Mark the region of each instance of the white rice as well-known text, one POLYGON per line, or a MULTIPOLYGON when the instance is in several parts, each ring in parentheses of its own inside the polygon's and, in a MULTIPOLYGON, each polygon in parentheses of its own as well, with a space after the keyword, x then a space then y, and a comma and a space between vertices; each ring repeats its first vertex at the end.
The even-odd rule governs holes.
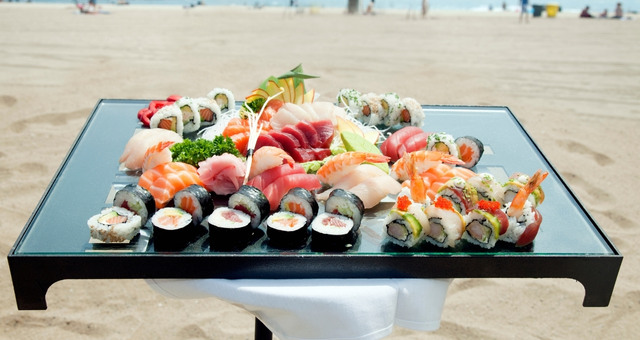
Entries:
POLYGON ((207 219, 208 223, 213 226, 226 228, 231 229, 243 228, 249 225, 251 221, 251 217, 247 214, 241 211, 233 209, 226 207, 221 207, 214 210, 212 214, 207 219), (225 218, 225 214, 234 214, 241 221, 236 221, 225 218))
POLYGON ((267 227, 274 229, 289 232, 301 229, 301 228, 305 227, 307 220, 304 216, 295 213, 289 212, 280 211, 275 213, 271 215, 267 218, 267 227), (295 224, 293 226, 280 222, 282 220, 291 220, 295 220, 295 224))
POLYGON ((351 232, 354 226, 353 221, 349 218, 341 215, 328 213, 321 213, 314 219, 311 225, 312 229, 317 232, 322 234, 331 235, 345 235, 351 232), (342 225, 338 226, 326 224, 328 218, 333 221, 336 221, 342 225))
POLYGON ((158 210, 152 217, 152 224, 156 227, 167 230, 174 230, 182 228, 192 223, 192 216, 187 212, 179 208, 172 207, 169 207, 158 210), (161 222, 162 217, 169 215, 180 216, 176 224, 165 224, 161 222))

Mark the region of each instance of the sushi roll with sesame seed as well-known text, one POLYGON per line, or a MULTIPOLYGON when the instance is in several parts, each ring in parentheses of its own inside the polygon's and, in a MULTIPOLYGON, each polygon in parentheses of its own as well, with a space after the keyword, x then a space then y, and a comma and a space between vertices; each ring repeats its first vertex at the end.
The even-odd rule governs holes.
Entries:
POLYGON ((131 241, 139 232, 141 228, 141 217, 126 209, 119 207, 110 207, 102 210, 100 213, 93 216, 87 222, 90 232, 91 237, 100 241, 108 243, 125 243, 131 241))
POLYGON ((443 248, 452 248, 456 247, 460 240, 464 231, 465 225, 464 217, 454 209, 450 201, 442 197, 438 197, 434 203, 426 208, 426 212, 429 222, 429 232, 425 239, 430 243, 443 248))
POLYGON ((200 126, 203 127, 210 126, 216 123, 218 119, 221 115, 221 109, 219 105, 214 100, 207 98, 198 98, 194 100, 194 108, 198 113, 200 117, 200 126))
POLYGON ((175 105, 168 105, 161 108, 151 117, 150 122, 150 128, 160 128, 169 130, 175 132, 181 136, 183 135, 184 125, 183 120, 183 116, 182 112, 178 106, 174 104, 175 105))
POLYGON ((187 97, 182 97, 173 105, 177 106, 182 113, 183 131, 185 133, 189 133, 197 131, 200 127, 201 122, 199 113, 196 107, 195 103, 195 99, 187 97))

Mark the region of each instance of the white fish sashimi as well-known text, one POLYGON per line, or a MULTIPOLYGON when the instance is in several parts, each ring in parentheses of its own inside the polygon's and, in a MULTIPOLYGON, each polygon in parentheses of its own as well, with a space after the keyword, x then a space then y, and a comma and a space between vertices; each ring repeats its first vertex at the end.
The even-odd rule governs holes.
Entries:
POLYGON ((119 160, 122 163, 124 163, 125 167, 131 170, 141 169, 147 149, 163 141, 183 142, 183 138, 175 132, 164 129, 145 129, 137 132, 129 139, 119 160))
POLYGON ((354 170, 344 177, 337 183, 333 185, 331 189, 316 195, 316 199, 322 201, 326 200, 331 192, 335 189, 340 188, 352 192, 362 200, 366 209, 370 208, 378 204, 382 199, 388 195, 394 195, 400 192, 402 188, 401 184, 394 179, 379 168, 370 164, 361 164, 354 170))
POLYGON ((279 130, 286 125, 295 125, 298 121, 303 120, 310 122, 325 120, 330 120, 334 126, 337 124, 337 120, 336 115, 347 115, 343 108, 339 108, 330 102, 315 102, 313 103, 306 103, 301 105, 290 103, 285 103, 273 116, 271 120, 271 126, 275 129, 279 130))
POLYGON ((343 108, 338 107, 334 104, 330 102, 315 102, 311 104, 319 119, 317 120, 330 120, 334 126, 337 124, 337 120, 336 115, 342 114, 342 115, 346 114, 343 108))
POLYGON ((380 201, 388 195, 394 195, 400 192, 401 188, 401 184, 386 174, 375 178, 370 178, 363 182, 349 189, 349 191, 359 197, 363 202, 365 209, 371 208, 378 204, 380 201))
POLYGON ((272 117, 270 123, 272 128, 279 130, 283 128, 286 125, 295 125, 300 119, 296 116, 289 110, 284 108, 284 104, 272 117))

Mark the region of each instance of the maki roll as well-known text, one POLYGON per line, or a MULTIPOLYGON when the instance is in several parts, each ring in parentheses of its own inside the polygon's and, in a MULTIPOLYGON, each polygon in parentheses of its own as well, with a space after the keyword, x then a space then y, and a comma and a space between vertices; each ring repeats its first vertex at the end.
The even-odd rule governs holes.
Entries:
POLYGON ((337 106, 340 107, 345 107, 347 113, 352 117, 357 119, 358 115, 362 115, 363 100, 361 99, 362 95, 360 92, 354 89, 345 88, 340 90, 336 98, 337 106))
MULTIPOLYGON (((503 184, 504 195, 503 200, 503 204, 506 204, 512 201, 518 192, 519 191, 524 188, 527 183, 530 179, 529 175, 517 172, 511 175, 507 181, 507 182, 503 184)), ((528 200, 536 207, 541 204, 544 200, 545 196, 544 192, 540 186, 536 186, 531 192, 528 197, 528 200)))
POLYGON ((374 126, 382 123, 381 115, 383 111, 380 98, 377 94, 373 93, 368 93, 361 96, 362 103, 362 107, 360 112, 356 114, 355 118, 364 124, 374 126))
POLYGON ((209 192, 203 187, 197 184, 193 184, 178 192, 174 197, 173 202, 175 207, 182 209, 191 214, 194 224, 198 225, 203 221, 206 216, 210 215, 213 210, 214 206, 212 198, 209 192))
POLYGON ((91 237, 98 240, 109 243, 121 243, 130 241, 139 233, 141 226, 141 217, 126 209, 119 207, 111 207, 104 209, 98 214, 91 217, 87 223, 90 230, 91 237))
POLYGON ((175 132, 182 137, 184 126, 182 112, 179 107, 175 105, 168 105, 161 108, 151 117, 150 122, 150 128, 160 128, 170 130, 175 132))
POLYGON ((197 131, 200 127, 200 114, 196 108, 194 99, 186 97, 183 97, 174 104, 179 108, 182 113, 183 132, 188 133, 197 131))
POLYGON ((237 192, 231 195, 228 200, 228 207, 234 209, 239 210, 247 214, 251 217, 251 228, 257 228, 268 215, 270 211, 270 205, 268 200, 264 194, 258 188, 247 185, 242 185, 237 192))
POLYGON ((427 141, 427 145, 426 150, 433 150, 442 152, 459 158, 459 152, 458 147, 453 136, 443 132, 438 133, 433 133, 428 136, 427 141))
POLYGON ((477 195, 479 200, 496 201, 502 203, 504 198, 504 190, 501 184, 496 180, 494 176, 488 173, 480 173, 468 179, 467 182, 476 189, 477 195))
POLYGON ((406 125, 415 126, 419 127, 423 125, 425 115, 421 105, 416 99, 407 97, 401 100, 401 107, 399 119, 399 123, 406 125))
POLYGON ((279 209, 282 211, 295 213, 304 216, 306 219, 305 227, 309 225, 318 212, 319 207, 312 193, 308 189, 297 187, 291 189, 285 194, 281 200, 279 209))
POLYGON ((285 211, 279 211, 269 216, 266 221, 266 233, 270 243, 271 244, 277 247, 284 248, 291 248, 300 247, 306 244, 309 236, 309 232, 307 227, 308 221, 306 217, 296 213, 285 211))
POLYGON ((338 188, 333 190, 325 202, 325 212, 341 215, 353 220, 353 226, 354 230, 358 230, 364 213, 364 204, 358 196, 346 190, 338 188))
POLYGON ((220 110, 228 110, 230 111, 235 109, 235 99, 233 93, 229 90, 225 88, 215 88, 207 94, 207 97, 215 101, 218 106, 219 106, 220 110))
POLYGON ((427 207, 426 212, 428 217, 430 228, 426 238, 428 242, 440 247, 447 248, 447 247, 454 248, 461 238, 465 227, 464 217, 454 209, 452 203, 448 200, 442 197, 438 197, 433 205, 427 207))
POLYGON ((428 218, 423 209, 423 205, 418 203, 412 202, 410 198, 406 195, 400 195, 396 203, 389 213, 385 220, 387 234, 392 242, 403 247, 411 247, 420 242, 430 230, 428 218))
POLYGON ((439 188, 436 194, 437 197, 442 197, 447 199, 453 203, 453 208, 462 215, 466 214, 471 211, 478 201, 477 190, 461 177, 454 176, 446 182, 443 186, 439 188))
POLYGON ((194 101, 194 106, 200 117, 200 127, 212 125, 216 123, 218 118, 221 114, 221 110, 218 104, 214 100, 207 98, 199 98, 194 101))
POLYGON ((460 166, 462 166, 469 169, 474 167, 479 161, 484 151, 484 146, 482 142, 476 138, 471 136, 463 136, 455 139, 455 143, 458 147, 459 153, 459 158, 465 163, 460 166))
POLYGON ((141 224, 145 225, 149 217, 153 215, 156 210, 154 198, 149 191, 136 184, 128 184, 117 192, 114 197, 113 206, 123 208, 133 212, 141 217, 141 224))
POLYGON ((400 117, 403 106, 399 96, 395 93, 386 93, 381 96, 380 102, 382 107, 381 119, 382 117, 382 123, 387 126, 390 127, 400 123, 400 117))
POLYGON ((486 201, 482 200, 478 202, 478 207, 474 209, 466 216, 467 224, 462 238, 471 243, 487 249, 493 248, 500 236, 505 233, 509 225, 509 222, 506 213, 500 210, 500 203, 493 201, 486 201))
MULTIPOLYGON (((518 247, 525 246, 533 242, 539 230, 542 220, 542 216, 530 201, 525 201, 521 214, 517 216, 508 216, 508 228, 505 233, 500 236, 500 240, 511 243, 513 243, 518 247)), ((509 201, 506 205, 503 211, 507 212, 511 204, 509 201)))
POLYGON ((342 215, 329 213, 325 212, 318 215, 313 221, 311 225, 312 229, 312 248, 317 250, 336 251, 343 251, 352 247, 355 243, 357 239, 357 235, 353 220, 348 217, 342 215))
POLYGON ((179 208, 171 207, 167 207, 159 210, 153 215, 151 221, 153 225, 153 233, 155 250, 180 250, 185 248, 194 238, 197 233, 196 227, 192 220, 192 216, 187 212, 179 208))
POLYGON ((209 238, 211 247, 221 249, 231 249, 243 247, 249 242, 254 230, 251 225, 252 217, 242 211, 226 207, 219 207, 208 217, 207 221, 209 225, 209 238))

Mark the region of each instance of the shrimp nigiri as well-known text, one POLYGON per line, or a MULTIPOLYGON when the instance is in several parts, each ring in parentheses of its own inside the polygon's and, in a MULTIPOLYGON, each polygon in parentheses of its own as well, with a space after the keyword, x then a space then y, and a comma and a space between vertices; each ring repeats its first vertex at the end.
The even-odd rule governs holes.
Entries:
POLYGON ((170 141, 162 141, 157 144, 147 149, 144 156, 142 164, 142 172, 151 169, 158 165, 170 162, 172 161, 172 154, 170 150, 170 146, 176 142, 170 141))
POLYGON ((316 174, 321 182, 332 185, 348 174, 359 165, 365 162, 376 163, 388 163, 389 157, 380 154, 352 151, 339 154, 333 157, 329 160, 321 167, 318 170, 316 174))
POLYGON ((285 164, 293 165, 295 162, 291 156, 283 150, 279 148, 270 146, 263 146, 255 151, 253 154, 253 160, 250 171, 249 179, 253 178, 266 170, 285 164))
POLYGON ((396 179, 403 181, 411 178, 411 173, 414 172, 421 174, 429 169, 444 163, 456 165, 465 164, 460 159, 454 156, 437 151, 420 150, 415 152, 406 153, 392 166, 390 174, 396 179))

